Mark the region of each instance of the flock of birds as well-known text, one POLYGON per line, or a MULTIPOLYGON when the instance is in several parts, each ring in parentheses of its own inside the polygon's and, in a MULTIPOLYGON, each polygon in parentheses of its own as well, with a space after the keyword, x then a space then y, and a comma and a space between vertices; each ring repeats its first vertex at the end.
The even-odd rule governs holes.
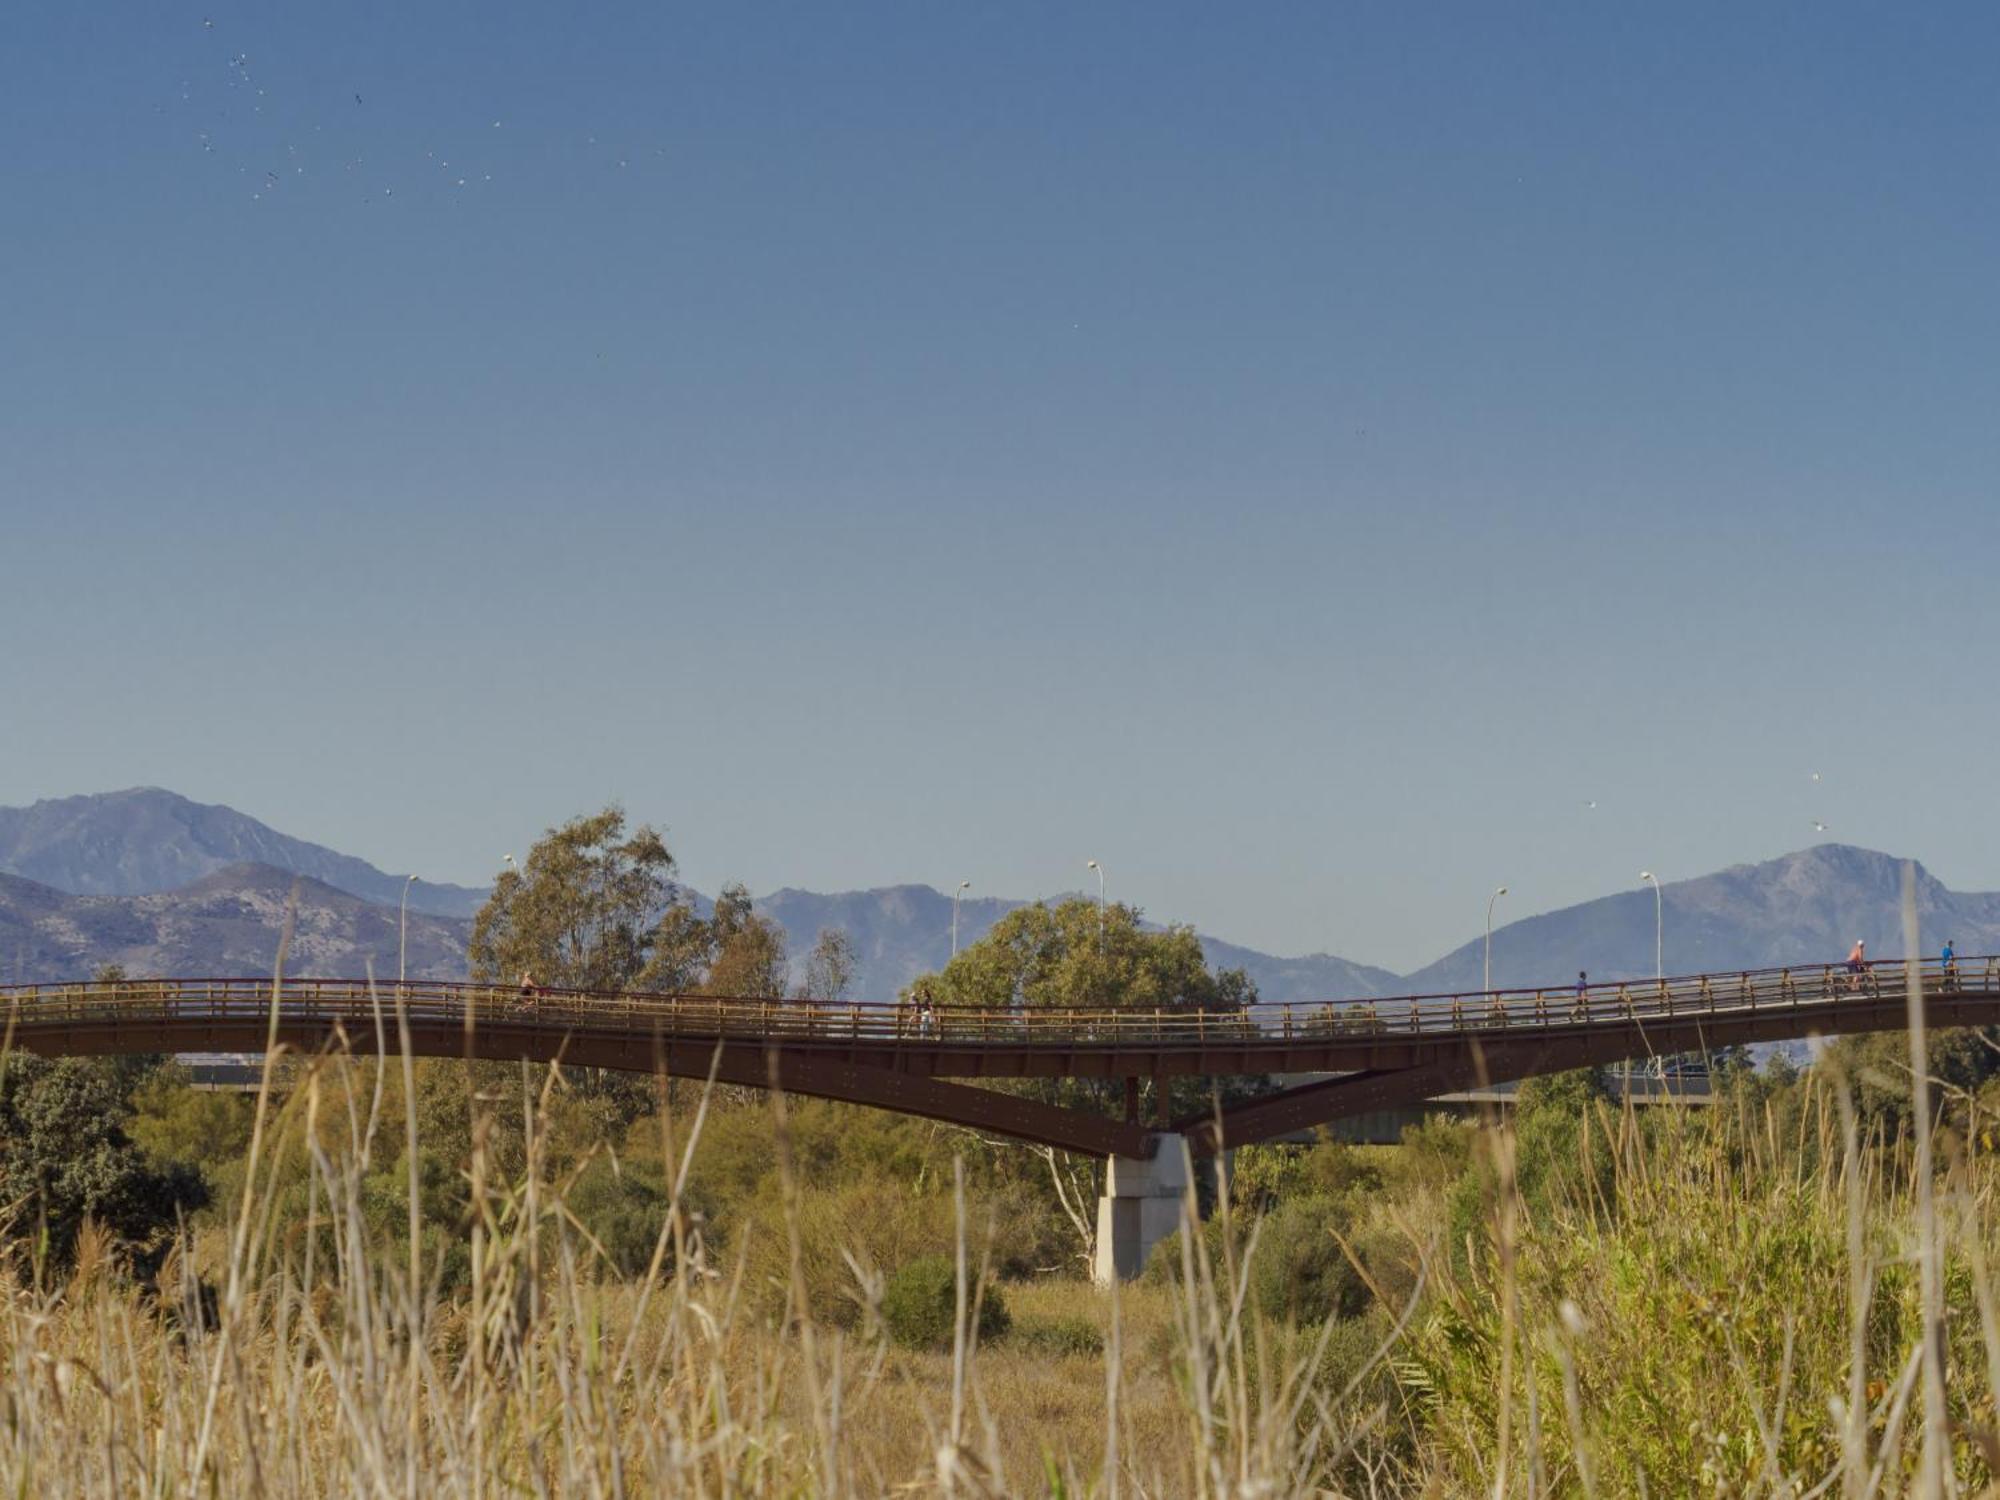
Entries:
MULTIPOLYGON (((495 136, 507 123, 501 117, 487 123, 468 122, 456 132, 460 149, 425 149, 420 163, 413 151, 397 160, 371 162, 365 153, 349 149, 361 132, 344 126, 330 98, 317 100, 322 117, 307 125, 291 98, 274 97, 268 79, 254 69, 250 52, 233 48, 220 34, 214 17, 202 17, 201 30, 210 37, 220 78, 195 76, 182 78, 178 92, 180 106, 200 116, 192 135, 204 156, 233 155, 252 202, 265 202, 327 161, 338 161, 342 177, 359 188, 363 204, 396 198, 398 184, 409 194, 441 189, 452 194, 494 182, 495 136), (487 141, 475 145, 474 130, 487 141)), ((631 167, 632 153, 600 148, 598 136, 588 135, 582 147, 619 171, 631 167)), ((363 91, 348 90, 352 102, 338 108, 357 111, 369 107, 363 91)))

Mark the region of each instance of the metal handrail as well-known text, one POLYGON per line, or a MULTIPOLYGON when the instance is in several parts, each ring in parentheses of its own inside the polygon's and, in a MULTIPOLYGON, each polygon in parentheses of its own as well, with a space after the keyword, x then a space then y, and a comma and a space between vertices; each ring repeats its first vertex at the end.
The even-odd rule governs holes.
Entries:
MULTIPOLYGON (((1052 1011, 1026 1007, 935 1006, 927 1029, 910 1003, 848 1003, 832 1006, 768 996, 720 996, 588 991, 425 980, 394 983, 307 977, 284 980, 276 993, 281 1020, 372 1027, 378 1011, 392 1025, 399 1007, 411 1022, 554 1028, 582 1032, 780 1041, 913 1042, 968 1047, 1079 1047, 1138 1042, 1199 1047, 1215 1039, 1280 1042, 1392 1033, 1403 1035, 1557 1029, 1755 1010, 1763 1006, 1880 998, 1901 992, 1906 962, 1885 959, 1853 969, 1838 963, 1803 969, 1796 966, 1659 980, 1640 985, 1617 981, 1575 988, 1535 989, 1256 1005, 1238 1012, 1191 1007, 1052 1011)), ((268 1018, 274 990, 271 979, 159 978, 0 987, 0 1015, 16 1024, 238 1021, 268 1018)), ((2000 994, 2000 957, 1965 956, 1948 971, 1935 957, 1917 965, 1926 995, 2000 994)))

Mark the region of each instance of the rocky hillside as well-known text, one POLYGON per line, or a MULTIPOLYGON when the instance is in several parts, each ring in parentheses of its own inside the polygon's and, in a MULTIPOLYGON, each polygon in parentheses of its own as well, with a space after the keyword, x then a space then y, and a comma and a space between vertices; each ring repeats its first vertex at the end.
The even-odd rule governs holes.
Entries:
MULTIPOLYGON (((118 964, 134 975, 229 977, 263 975, 272 969, 289 894, 297 883, 298 906, 288 972, 303 976, 360 976, 372 962, 375 974, 393 980, 398 970, 398 912, 310 879, 262 865, 237 865, 215 872, 178 890, 133 896, 77 895, 13 876, 0 875, 0 984, 87 978, 104 964, 118 964)), ((412 911, 409 918, 408 971, 412 978, 455 978, 464 975, 468 920, 412 911)))

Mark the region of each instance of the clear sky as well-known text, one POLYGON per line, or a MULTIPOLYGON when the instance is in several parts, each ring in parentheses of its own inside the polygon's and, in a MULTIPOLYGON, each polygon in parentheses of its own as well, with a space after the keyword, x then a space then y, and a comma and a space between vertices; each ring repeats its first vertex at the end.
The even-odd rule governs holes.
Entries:
POLYGON ((1957 887, 2000 887, 1994 793, 2000 626, 2000 12, 1990 7, 1123 5, 242 4, 242 0, 110 0, 18 8, 0 62, 7 173, 0 324, 0 804, 149 782, 230 805, 393 869, 478 881, 547 824, 613 799, 668 829, 689 880, 835 889, 913 880, 1019 897, 1083 887, 1101 859, 1114 896, 1252 945, 1414 968, 1475 931, 1497 883, 1513 916, 1836 838, 1918 856, 1957 887))

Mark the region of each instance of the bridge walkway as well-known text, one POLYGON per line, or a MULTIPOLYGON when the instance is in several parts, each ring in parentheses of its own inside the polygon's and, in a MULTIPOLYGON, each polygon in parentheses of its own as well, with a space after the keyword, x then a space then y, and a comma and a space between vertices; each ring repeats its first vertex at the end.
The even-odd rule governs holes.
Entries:
POLYGON ((1234 1106, 1220 1120, 1161 1121, 1155 1127, 1191 1132, 1197 1151, 1273 1138, 1349 1115, 1409 1105, 1443 1093, 1591 1063, 1704 1050, 1734 1043, 1900 1028, 1913 968, 1934 1026, 2000 1023, 2000 957, 1966 957, 1947 970, 1936 960, 1800 966, 1587 986, 1251 1006, 1245 1010, 938 1007, 928 1018, 906 1003, 815 1003, 781 998, 608 993, 427 981, 398 984, 346 978, 165 978, 0 987, 0 1008, 12 1045, 51 1055, 132 1052, 261 1052, 272 1042, 309 1052, 334 1044, 360 1051, 399 1051, 404 1032, 419 1055, 555 1060, 618 1069, 766 1084, 964 1123, 1074 1149, 1141 1156, 1149 1131, 1134 1117, 1115 1121, 957 1080, 1317 1075, 1317 1081, 1234 1106))

